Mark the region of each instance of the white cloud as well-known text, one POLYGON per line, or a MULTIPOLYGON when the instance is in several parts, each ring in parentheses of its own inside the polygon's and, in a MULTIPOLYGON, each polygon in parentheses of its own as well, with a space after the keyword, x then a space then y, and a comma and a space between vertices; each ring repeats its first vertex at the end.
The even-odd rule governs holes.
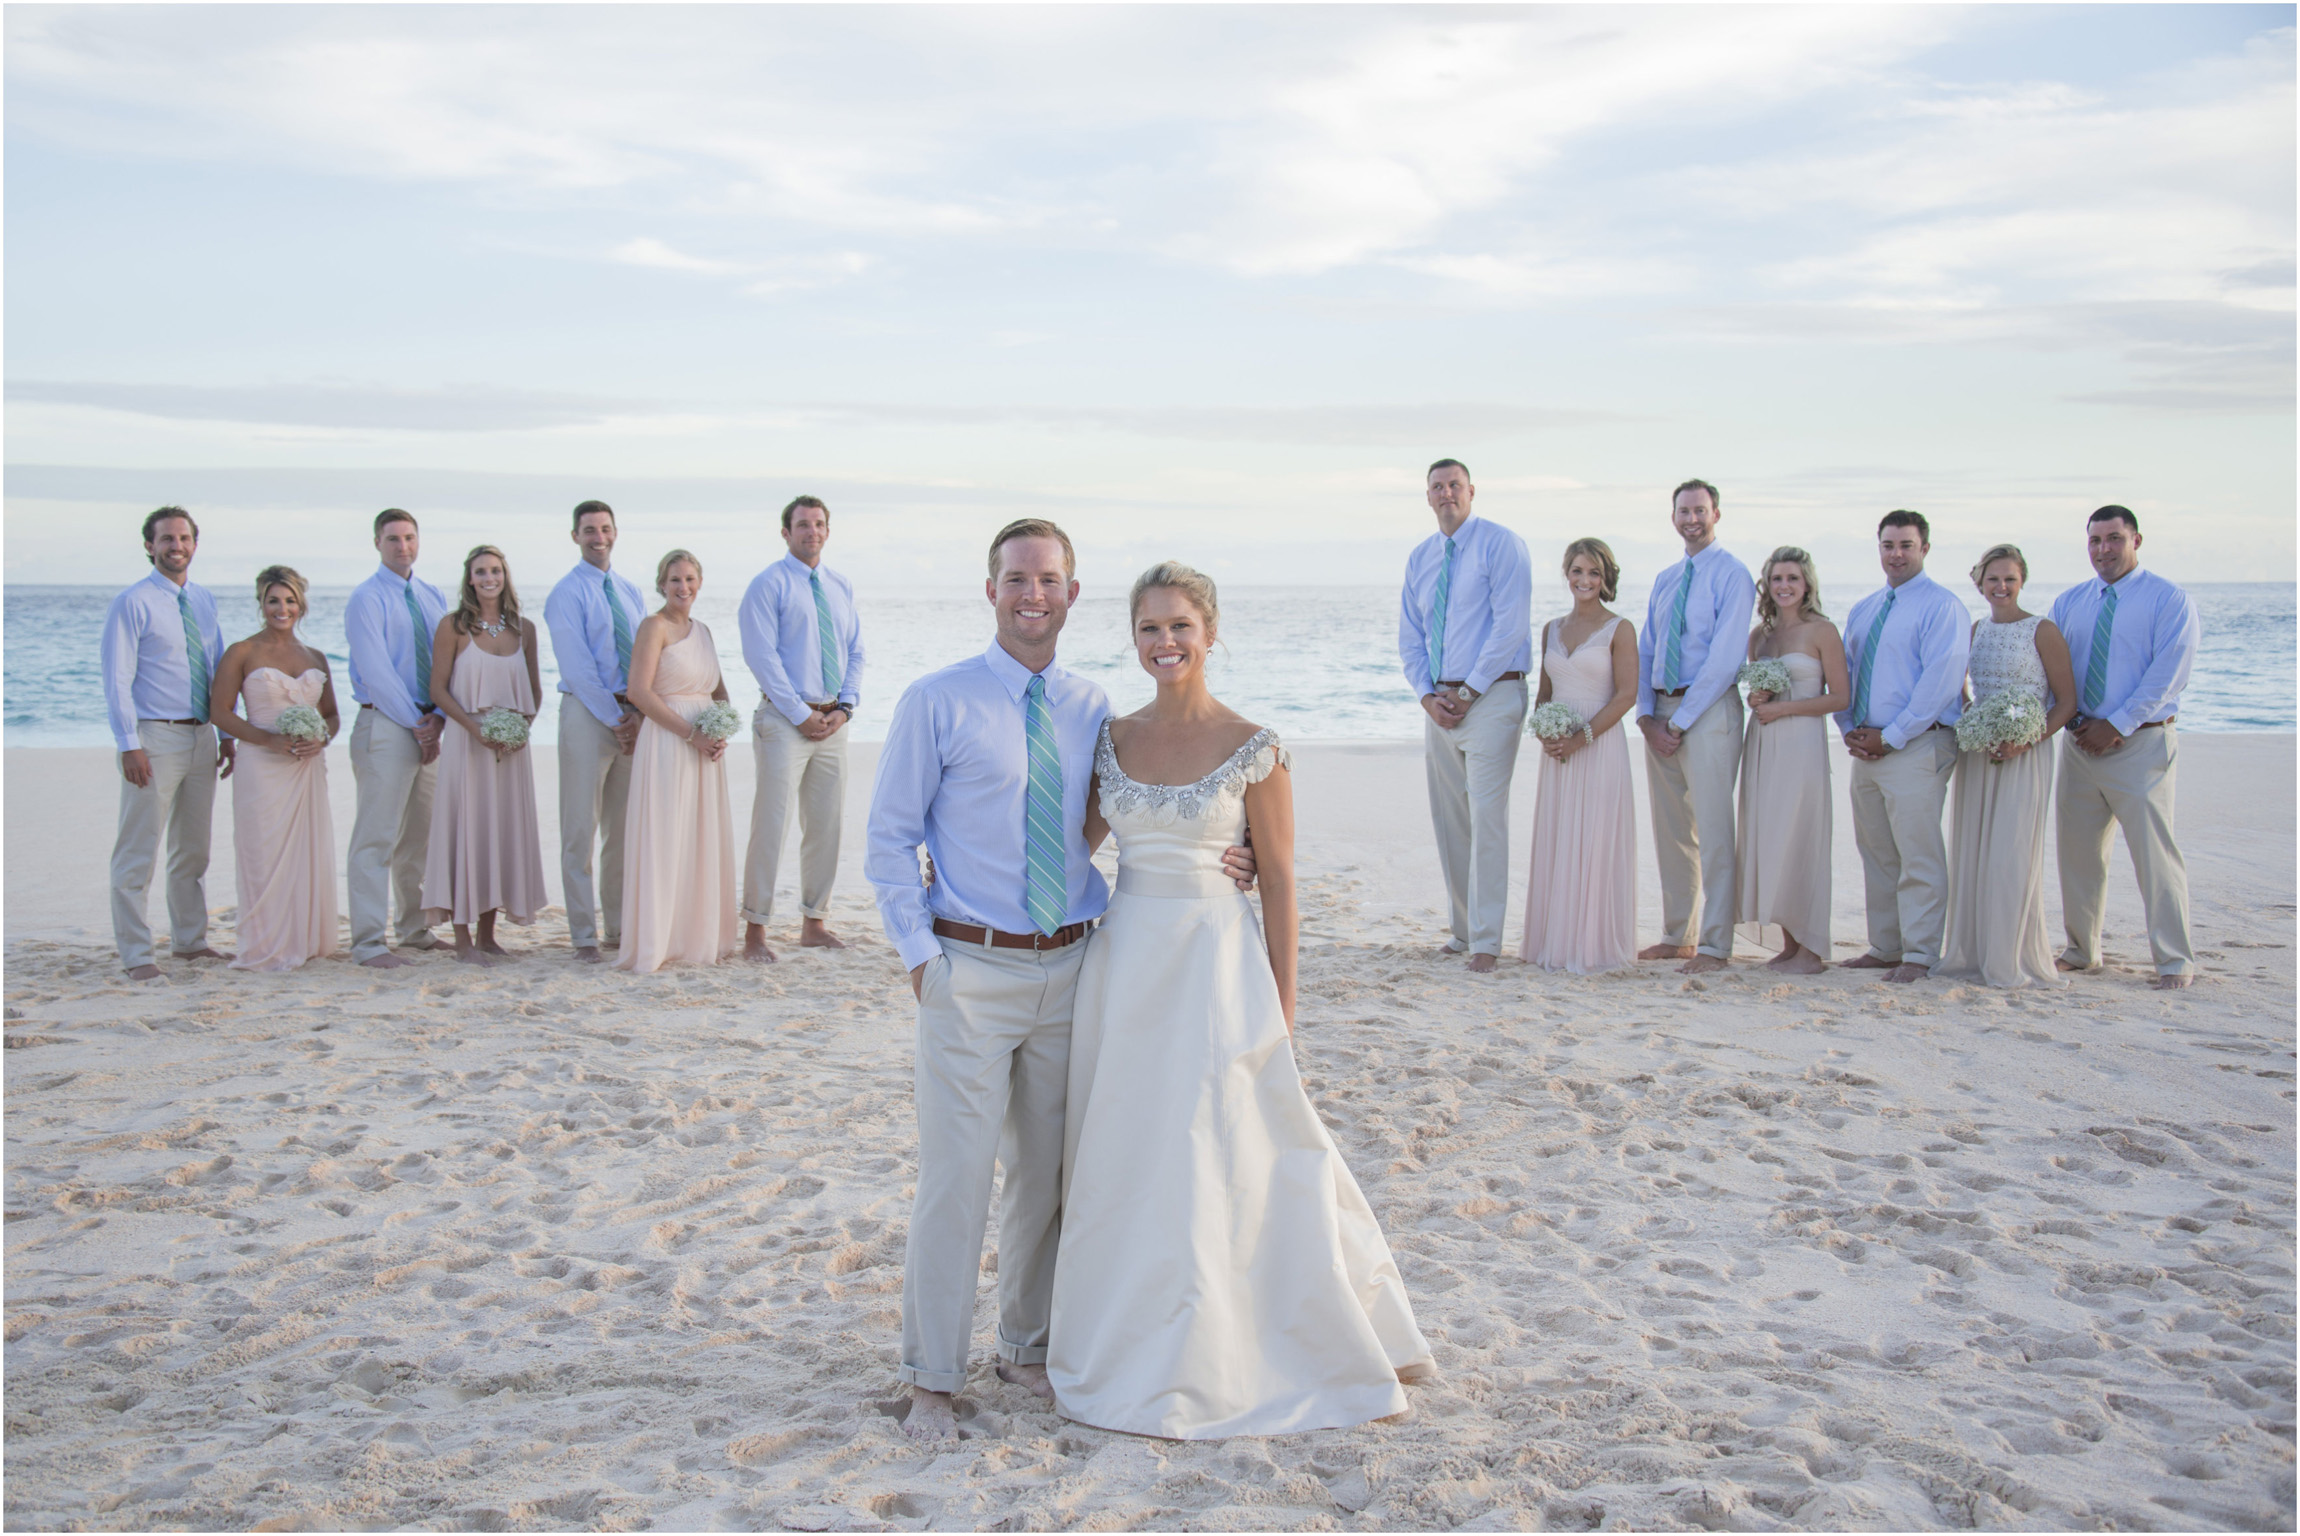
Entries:
POLYGON ((675 249, 664 242, 650 237, 641 237, 624 242, 606 252, 608 260, 624 264, 707 275, 723 275, 746 271, 742 264, 695 256, 675 249))

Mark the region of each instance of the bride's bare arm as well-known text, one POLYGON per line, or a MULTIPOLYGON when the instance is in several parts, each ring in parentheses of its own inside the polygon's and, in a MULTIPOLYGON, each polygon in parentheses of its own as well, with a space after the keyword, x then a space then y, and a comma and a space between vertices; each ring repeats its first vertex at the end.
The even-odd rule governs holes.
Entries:
POLYGON ((1083 830, 1084 839, 1090 855, 1098 851, 1110 828, 1100 806, 1099 797, 1099 776, 1090 778, 1087 797, 1087 805, 1083 830))
POLYGON ((1256 862, 1266 944, 1289 1033, 1293 1030, 1297 996, 1299 920, 1294 867, 1294 823, 1289 770, 1281 763, 1258 783, 1247 787, 1245 798, 1247 819, 1256 862))

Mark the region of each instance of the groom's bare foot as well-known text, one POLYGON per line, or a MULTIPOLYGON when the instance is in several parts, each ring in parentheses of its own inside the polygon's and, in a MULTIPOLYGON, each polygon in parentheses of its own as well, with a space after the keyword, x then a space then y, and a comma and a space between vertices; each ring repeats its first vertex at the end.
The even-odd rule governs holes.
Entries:
POLYGON ((801 935, 799 942, 802 947, 820 947, 838 949, 847 947, 845 942, 829 930, 821 919, 807 918, 802 921, 801 935))
POLYGON ((1818 974, 1826 969, 1826 963, 1811 951, 1801 949, 1792 954, 1783 954, 1768 962, 1767 968, 1783 974, 1810 975, 1818 974))
POLYGON ((1637 960, 1688 960, 1697 953, 1694 946, 1658 943, 1647 947, 1638 952, 1637 960))
POLYGON ((957 1439, 957 1434, 951 1394, 913 1386, 911 1410, 903 1422, 903 1434, 915 1441, 930 1443, 957 1439))
POLYGON ((161 978, 163 973, 156 964, 144 964, 129 969, 126 973, 128 979, 141 981, 161 978))
POLYGON ((235 957, 231 954, 219 951, 211 947, 203 947, 195 950, 174 952, 174 958, 181 960, 209 959, 227 961, 235 957))
POLYGON ((1927 978, 1929 971, 1927 967, 1909 963, 1904 963, 1894 967, 1885 978, 1888 982, 1903 984, 1927 978))
POLYGON ((413 963, 387 951, 358 962, 363 966, 371 968, 382 969, 403 968, 413 963))
POLYGON ((747 961, 763 963, 776 963, 777 957, 766 941, 764 924, 746 923, 743 956, 747 961))
POLYGON ((601 963, 603 958, 600 948, 596 945, 578 946, 575 951, 575 956, 579 962, 591 964, 601 963))
POLYGON ((2187 988, 2193 983, 2191 973, 2162 973, 2154 980, 2153 987, 2158 990, 2173 990, 2187 988))
POLYGON ((1676 968, 1680 974, 1696 975, 1728 968, 1728 962, 1720 958, 1701 954, 1697 952, 1676 968))
POLYGON ((1887 959, 1865 952, 1855 958, 1839 963, 1843 968, 1892 970, 1898 967, 1900 963, 1897 959, 1887 959))
POLYGON ((1480 974, 1492 973, 1496 968, 1497 958, 1493 954, 1475 953, 1468 958, 1467 968, 1471 973, 1480 974))
POLYGON ((1000 1360, 996 1366, 996 1372, 1001 1380, 1023 1386, 1034 1395, 1050 1402, 1056 1397, 1044 1364, 1019 1364, 1000 1360))

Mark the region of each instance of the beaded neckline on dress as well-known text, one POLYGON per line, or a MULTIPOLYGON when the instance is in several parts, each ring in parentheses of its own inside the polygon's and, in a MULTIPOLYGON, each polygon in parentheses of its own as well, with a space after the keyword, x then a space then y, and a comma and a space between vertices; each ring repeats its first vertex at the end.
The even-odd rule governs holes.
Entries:
POLYGON ((1268 776, 1261 759, 1267 752, 1276 765, 1290 766, 1290 756, 1271 727, 1261 728, 1212 771, 1188 785, 1148 785, 1134 780, 1123 770, 1116 755, 1108 718, 1100 726, 1095 756, 1096 770, 1107 811, 1126 813, 1172 808, 1184 817, 1195 817, 1210 801, 1268 776))

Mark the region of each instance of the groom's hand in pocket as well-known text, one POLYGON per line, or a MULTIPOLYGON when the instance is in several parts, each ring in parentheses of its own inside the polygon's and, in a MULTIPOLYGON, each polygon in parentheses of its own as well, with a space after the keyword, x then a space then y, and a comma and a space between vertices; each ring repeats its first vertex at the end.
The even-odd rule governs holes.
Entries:
POLYGON ((1251 848, 1249 831, 1249 846, 1233 846, 1225 850, 1222 860, 1225 872, 1232 878, 1241 892, 1250 892, 1254 887, 1257 876, 1257 868, 1254 854, 1251 848))

